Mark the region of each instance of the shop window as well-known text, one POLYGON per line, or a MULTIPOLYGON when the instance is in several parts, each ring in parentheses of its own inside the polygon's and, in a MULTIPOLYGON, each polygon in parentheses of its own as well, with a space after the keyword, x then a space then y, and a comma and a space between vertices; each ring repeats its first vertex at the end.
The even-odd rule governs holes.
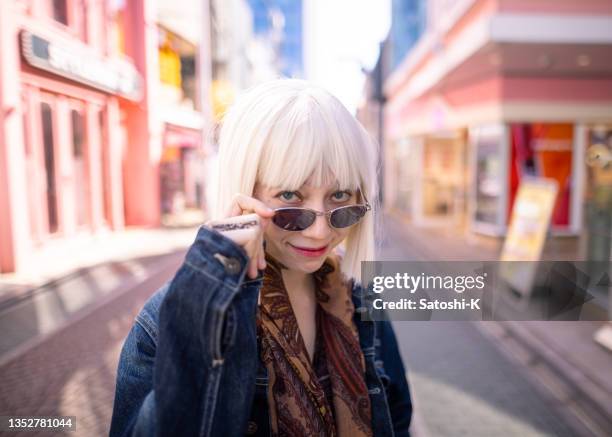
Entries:
POLYGON ((474 221, 495 225, 499 223, 500 217, 499 204, 502 193, 502 184, 499 176, 501 171, 502 164, 500 146, 502 140, 498 137, 479 137, 476 143, 476 207, 474 211, 474 221))
POLYGON ((78 226, 82 226, 87 224, 87 180, 86 161, 84 151, 84 117, 80 111, 74 109, 71 111, 72 131, 72 143, 74 167, 74 175, 76 200, 77 222, 78 226))
POLYGON ((100 138, 101 165, 102 169, 102 182, 103 218, 106 224, 110 226, 111 220, 110 214, 111 208, 110 202, 111 200, 111 194, 109 191, 110 186, 109 169, 109 146, 107 143, 107 139, 105 127, 105 113, 102 108, 98 113, 98 131, 100 138))
POLYGON ((567 228, 570 223, 570 212, 572 187, 573 125, 564 123, 513 123, 511 127, 511 155, 509 205, 512 206, 522 178, 529 176, 553 179, 558 183, 558 194, 552 219, 552 225, 559 228, 567 228))
POLYGON ((53 119, 51 106, 47 103, 43 102, 41 105, 41 114, 44 154, 44 158, 46 178, 46 195, 47 203, 48 223, 49 233, 57 233, 58 227, 57 197, 55 179, 55 167, 54 144, 53 119))
POLYGON ((22 116, 24 153, 26 168, 26 181, 28 201, 30 232, 33 239, 38 239, 39 236, 37 231, 35 211, 38 211, 39 207, 36 201, 37 200, 36 191, 36 169, 35 160, 32 153, 32 148, 29 125, 29 115, 27 111, 27 100, 24 100, 23 105, 24 110, 22 116))
MULTIPOLYGON (((24 109, 22 116, 23 130, 23 134, 24 152, 26 160, 30 159, 32 155, 31 145, 30 138, 30 133, 28 127, 29 125, 28 120, 29 120, 27 111, 24 109)), ((24 108, 26 108, 27 102, 23 103, 24 108)))
POLYGON ((455 196, 459 187, 459 169, 460 161, 455 150, 457 147, 452 140, 442 139, 428 139, 424 148, 423 171, 423 213, 425 216, 436 217, 450 216, 455 213, 455 196))
POLYGON ((109 25, 108 30, 110 34, 111 46, 111 50, 116 53, 127 54, 126 41, 126 25, 127 15, 126 0, 107 0, 106 9, 108 11, 109 21, 109 25))
POLYGON ((65 25, 68 25, 68 0, 52 0, 52 6, 53 18, 57 21, 65 25))
POLYGON ((89 42, 87 34, 88 30, 87 24, 88 16, 88 1, 82 0, 47 0, 41 8, 45 15, 56 22, 60 24, 63 31, 68 33, 72 37, 78 38, 85 42, 89 42))
POLYGON ((158 29, 159 35, 159 45, 158 49, 159 57, 159 75, 164 99, 169 102, 193 109, 199 110, 197 91, 196 59, 197 47, 174 33, 160 26, 158 29))

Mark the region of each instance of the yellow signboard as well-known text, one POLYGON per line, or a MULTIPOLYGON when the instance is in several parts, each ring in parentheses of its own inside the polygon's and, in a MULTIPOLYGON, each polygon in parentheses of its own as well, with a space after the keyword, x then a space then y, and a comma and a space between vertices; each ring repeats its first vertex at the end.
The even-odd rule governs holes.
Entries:
POLYGON ((519 187, 512 213, 509 229, 502 250, 500 261, 531 261, 516 263, 502 263, 500 267, 500 274, 514 290, 525 296, 530 294, 537 270, 537 263, 540 259, 550 224, 558 190, 557 182, 553 179, 535 178, 528 178, 523 181, 519 187))
POLYGON ((502 250, 501 261, 536 261, 540 259, 558 190, 557 183, 553 179, 536 178, 527 179, 520 185, 514 205, 509 228, 502 250))

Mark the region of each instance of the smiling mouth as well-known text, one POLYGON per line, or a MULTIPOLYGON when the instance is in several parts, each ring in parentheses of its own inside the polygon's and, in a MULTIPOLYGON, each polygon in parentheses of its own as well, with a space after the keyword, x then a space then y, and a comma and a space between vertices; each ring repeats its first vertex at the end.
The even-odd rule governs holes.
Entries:
POLYGON ((320 252, 324 250, 328 247, 328 245, 317 248, 312 248, 302 247, 296 246, 291 244, 291 246, 297 249, 305 251, 314 252, 320 252))

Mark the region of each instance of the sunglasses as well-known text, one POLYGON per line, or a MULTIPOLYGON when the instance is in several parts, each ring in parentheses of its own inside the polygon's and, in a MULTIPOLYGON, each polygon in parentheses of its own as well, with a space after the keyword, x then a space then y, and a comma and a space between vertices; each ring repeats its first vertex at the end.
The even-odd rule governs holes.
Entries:
POLYGON ((315 221, 317 216, 326 216, 330 226, 336 228, 345 228, 358 223, 371 208, 370 204, 362 193, 365 204, 342 206, 326 212, 321 212, 306 208, 294 207, 275 208, 275 214, 272 218, 272 222, 277 226, 286 231, 303 231, 312 225, 315 221))

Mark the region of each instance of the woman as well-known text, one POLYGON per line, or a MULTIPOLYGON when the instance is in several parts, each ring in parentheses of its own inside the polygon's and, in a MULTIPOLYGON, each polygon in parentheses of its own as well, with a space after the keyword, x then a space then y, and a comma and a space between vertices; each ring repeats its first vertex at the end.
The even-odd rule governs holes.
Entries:
POLYGON ((355 436, 408 435, 412 407, 407 381, 391 324, 367 320, 360 277, 360 260, 374 259, 376 171, 375 150, 363 128, 334 96, 301 80, 285 79, 265 83, 246 92, 226 114, 220 134, 218 196, 212 220, 202 227, 174 278, 151 297, 135 320, 120 357, 110 436, 137 435, 214 436, 218 435, 355 436))

